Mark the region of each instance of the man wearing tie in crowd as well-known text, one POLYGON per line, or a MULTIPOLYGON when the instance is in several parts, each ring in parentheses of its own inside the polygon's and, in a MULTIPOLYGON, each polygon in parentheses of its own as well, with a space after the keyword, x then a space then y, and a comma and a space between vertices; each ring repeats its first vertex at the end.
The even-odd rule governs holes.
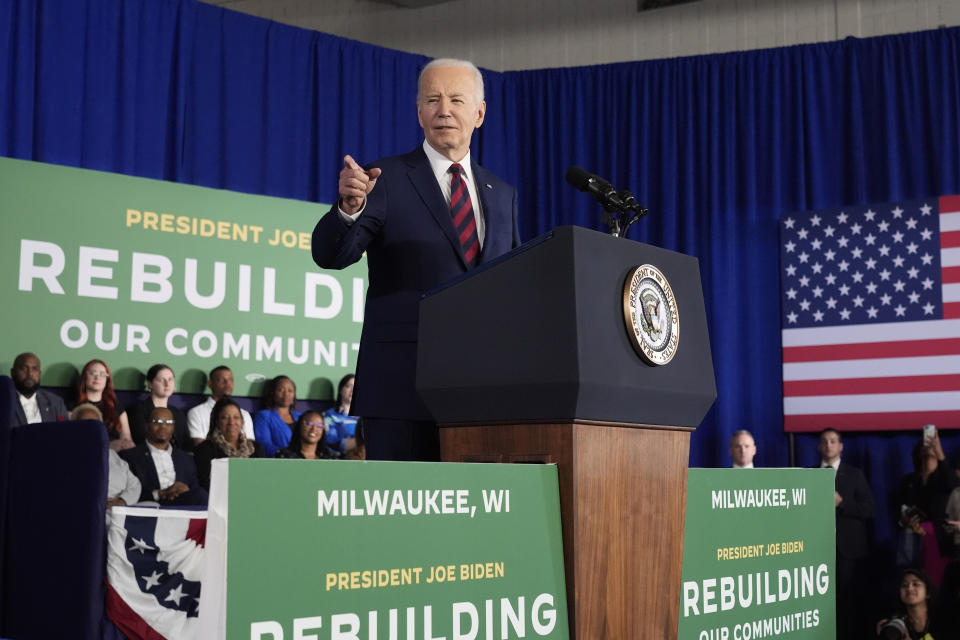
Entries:
POLYGON ((483 124, 485 112, 482 75, 471 62, 438 58, 427 65, 420 74, 417 98, 418 119, 426 141, 408 154, 381 159, 362 169, 348 154, 338 181, 339 202, 318 222, 312 237, 312 254, 320 267, 338 269, 354 263, 367 252, 369 281, 352 412, 363 418, 368 459, 439 460, 438 429, 415 389, 415 380, 419 301, 422 293, 506 252, 519 245, 516 190, 472 161, 470 147, 473 131, 483 124))

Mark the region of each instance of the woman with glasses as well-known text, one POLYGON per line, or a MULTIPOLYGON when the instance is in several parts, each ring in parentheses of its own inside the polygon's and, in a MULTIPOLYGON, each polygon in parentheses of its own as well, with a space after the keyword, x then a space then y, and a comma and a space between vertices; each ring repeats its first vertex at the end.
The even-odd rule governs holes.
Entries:
POLYGON ((329 459, 339 457, 339 453, 326 445, 324 420, 320 413, 309 409, 301 415, 293 431, 291 439, 287 446, 277 451, 275 458, 298 459, 329 459))
POLYGON ((117 396, 114 390, 109 368, 103 360, 94 359, 85 364, 80 374, 77 386, 77 400, 76 405, 87 403, 94 405, 101 413, 110 438, 110 447, 115 450, 132 448, 135 444, 132 439, 127 415, 125 411, 118 412, 117 396))

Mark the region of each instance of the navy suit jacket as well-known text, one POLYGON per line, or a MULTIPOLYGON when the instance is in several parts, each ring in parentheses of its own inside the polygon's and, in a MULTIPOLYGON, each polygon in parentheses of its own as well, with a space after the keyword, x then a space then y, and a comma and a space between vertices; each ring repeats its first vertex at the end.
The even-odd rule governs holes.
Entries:
MULTIPOLYGON (((312 238, 313 259, 322 268, 341 269, 354 263, 367 252, 369 283, 351 412, 364 417, 410 420, 432 420, 415 389, 419 302, 423 293, 468 271, 448 207, 421 145, 408 154, 381 159, 369 166, 383 170, 357 222, 349 226, 340 217, 336 203, 316 225, 312 238)), ((497 257, 519 245, 516 190, 474 162, 472 169, 486 226, 480 264, 497 257)))
MULTIPOLYGON (((153 491, 160 489, 159 478, 148 447, 145 442, 132 448, 120 451, 119 455, 129 464, 133 472, 141 482, 141 489, 140 501, 154 501, 153 491)), ((170 504, 179 505, 206 505, 208 500, 208 493, 199 484, 196 466, 192 456, 174 447, 172 451, 172 457, 177 481, 183 482, 191 489, 177 498, 170 504)))
MULTIPOLYGON (((55 393, 46 391, 42 389, 37 389, 35 393, 41 416, 41 422, 53 422, 67 420, 68 413, 63 399, 55 393)), ((16 398, 13 426, 22 426, 28 424, 25 413, 17 395, 16 398)))
POLYGON ((841 503, 836 509, 836 545, 838 555, 851 559, 859 558, 867 555, 869 551, 870 530, 875 510, 874 498, 862 470, 840 461, 835 478, 835 489, 843 499, 841 503))

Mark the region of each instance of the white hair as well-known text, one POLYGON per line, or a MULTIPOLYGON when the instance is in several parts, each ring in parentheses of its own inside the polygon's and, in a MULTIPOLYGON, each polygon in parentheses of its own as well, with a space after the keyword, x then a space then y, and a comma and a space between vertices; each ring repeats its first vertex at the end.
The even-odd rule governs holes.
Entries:
POLYGON ((470 69, 474 74, 476 87, 475 91, 478 104, 484 101, 484 84, 482 75, 478 68, 470 61, 450 58, 440 58, 430 61, 421 71, 418 80, 417 102, 419 103, 422 98, 422 83, 425 74, 429 69, 443 67, 457 67, 470 69))

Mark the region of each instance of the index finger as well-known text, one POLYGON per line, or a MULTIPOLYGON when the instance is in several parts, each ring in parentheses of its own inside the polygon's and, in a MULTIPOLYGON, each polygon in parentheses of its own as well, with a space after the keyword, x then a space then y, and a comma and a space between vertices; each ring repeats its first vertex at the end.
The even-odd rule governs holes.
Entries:
POLYGON ((348 154, 344 158, 344 167, 355 170, 363 170, 354 159, 348 154))

